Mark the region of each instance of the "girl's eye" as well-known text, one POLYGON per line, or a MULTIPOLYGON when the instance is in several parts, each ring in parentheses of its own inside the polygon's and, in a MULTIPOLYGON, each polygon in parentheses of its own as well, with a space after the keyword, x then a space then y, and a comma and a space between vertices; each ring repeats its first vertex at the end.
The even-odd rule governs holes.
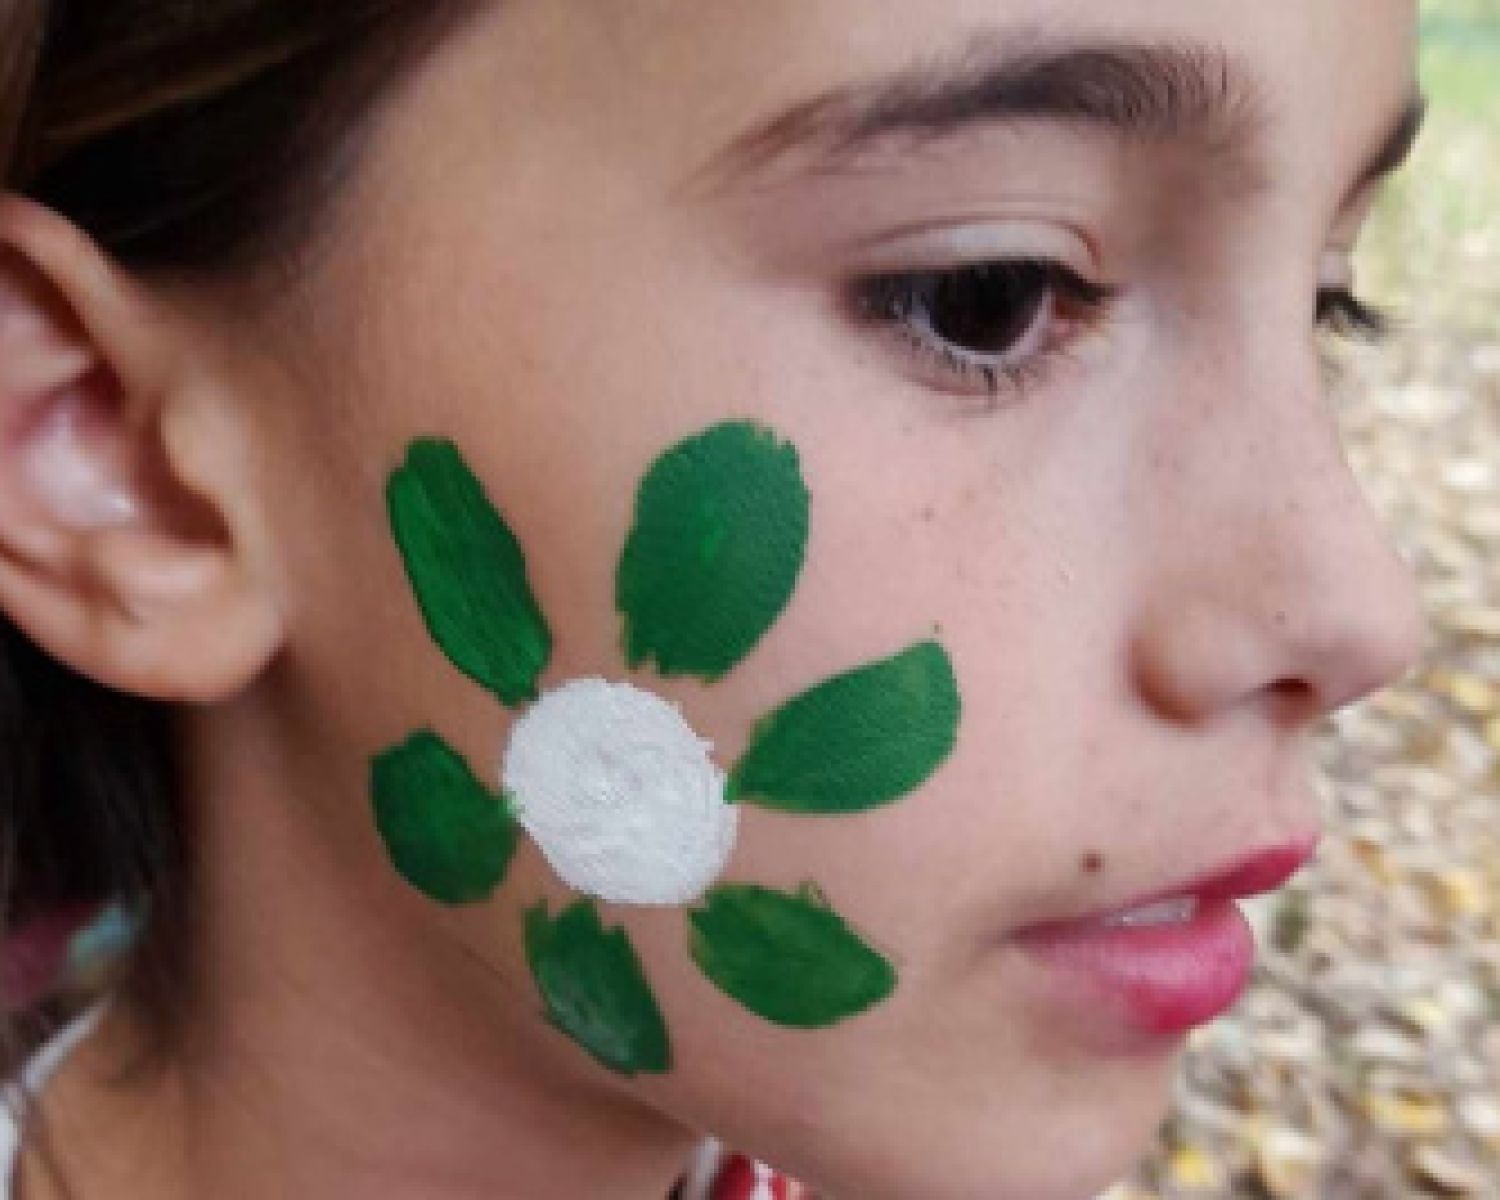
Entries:
POLYGON ((856 282, 853 296, 856 312, 863 321, 895 331, 919 355, 966 386, 977 386, 994 395, 1006 387, 1020 388, 1033 381, 1074 338, 1078 327, 1098 320, 1114 292, 1109 288, 1088 281, 1058 262, 1025 259, 975 264, 951 269, 883 274, 856 282))
MULTIPOLYGON (((974 264, 949 269, 888 273, 860 280, 853 287, 853 305, 860 320, 895 332, 919 358, 965 390, 975 387, 992 395, 1034 384, 1082 331, 1100 323, 1118 290, 1086 279, 1060 263, 1036 258, 974 264)), ((1390 334, 1392 317, 1342 288, 1325 288, 1316 295, 1316 320, 1321 328, 1339 337, 1378 341, 1390 334)))

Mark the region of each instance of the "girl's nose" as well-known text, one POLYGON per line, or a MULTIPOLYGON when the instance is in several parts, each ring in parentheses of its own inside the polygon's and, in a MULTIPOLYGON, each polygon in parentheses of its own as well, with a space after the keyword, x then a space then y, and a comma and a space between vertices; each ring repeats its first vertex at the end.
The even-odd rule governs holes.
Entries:
POLYGON ((1413 664, 1421 650, 1422 624, 1413 577, 1390 542, 1347 465, 1317 372, 1303 372, 1302 385, 1267 400, 1263 377, 1256 395, 1224 396, 1196 426, 1179 430, 1192 444, 1191 452, 1175 461, 1190 464, 1154 510, 1154 534, 1132 653, 1139 688, 1155 707, 1176 721, 1200 722, 1249 701, 1273 698, 1303 720, 1313 719, 1393 682, 1413 664))

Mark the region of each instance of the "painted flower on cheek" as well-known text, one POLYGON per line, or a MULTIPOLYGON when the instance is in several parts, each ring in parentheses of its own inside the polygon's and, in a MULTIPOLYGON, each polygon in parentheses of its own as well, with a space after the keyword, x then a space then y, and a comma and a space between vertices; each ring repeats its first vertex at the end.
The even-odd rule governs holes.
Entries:
MULTIPOLYGON (((840 675, 789 701, 756 724, 744 755, 726 775, 675 704, 631 683, 574 679, 543 695, 537 686, 553 652, 551 632, 531 591, 520 545, 451 441, 415 441, 386 489, 391 526, 429 632, 455 666, 517 712, 502 759, 499 790, 490 790, 436 733, 425 729, 373 761, 374 817, 393 864, 406 880, 439 904, 485 902, 501 884, 523 831, 580 899, 555 917, 542 902, 526 912, 526 953, 550 1021, 604 1065, 625 1075, 670 1069, 670 1039, 640 962, 623 928, 605 929, 597 902, 689 908, 688 950, 708 981, 758 1016, 787 1027, 820 1029, 858 1014, 888 998, 897 984, 894 966, 848 927, 813 883, 791 893, 719 880, 732 854, 743 805, 802 815, 850 815, 893 803, 923 783, 950 756, 961 708, 951 665, 942 646, 927 640, 885 660, 840 675)), ((637 495, 635 523, 618 565, 616 592, 626 665, 715 683, 748 655, 790 601, 806 552, 811 504, 795 451, 762 426, 734 420, 674 446, 651 467, 637 495)))

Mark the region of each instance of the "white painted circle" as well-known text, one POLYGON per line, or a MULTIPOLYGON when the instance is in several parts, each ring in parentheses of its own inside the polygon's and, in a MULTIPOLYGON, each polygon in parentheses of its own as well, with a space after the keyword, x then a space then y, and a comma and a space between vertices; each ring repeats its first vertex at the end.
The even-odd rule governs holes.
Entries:
POLYGON ((651 906, 681 906, 697 901, 722 872, 735 845, 739 809, 724 800, 725 777, 709 756, 713 745, 693 732, 677 706, 634 686, 595 679, 574 680, 542 697, 513 725, 501 777, 518 808, 519 819, 561 880, 577 891, 609 902, 651 906))

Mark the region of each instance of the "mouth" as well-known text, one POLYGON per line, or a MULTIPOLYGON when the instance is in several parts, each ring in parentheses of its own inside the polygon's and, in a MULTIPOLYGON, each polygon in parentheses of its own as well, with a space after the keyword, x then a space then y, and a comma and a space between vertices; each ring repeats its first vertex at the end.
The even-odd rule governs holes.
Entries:
POLYGON ((1319 838, 1315 834, 1251 852, 1201 876, 1083 916, 1027 927, 1013 941, 1046 969, 1065 1001, 1088 1010, 1092 1019, 1109 1013, 1129 1031, 1153 1037, 1175 1037, 1222 1014, 1239 999, 1251 979, 1255 955, 1254 935, 1234 901, 1280 889, 1314 855, 1319 838))

